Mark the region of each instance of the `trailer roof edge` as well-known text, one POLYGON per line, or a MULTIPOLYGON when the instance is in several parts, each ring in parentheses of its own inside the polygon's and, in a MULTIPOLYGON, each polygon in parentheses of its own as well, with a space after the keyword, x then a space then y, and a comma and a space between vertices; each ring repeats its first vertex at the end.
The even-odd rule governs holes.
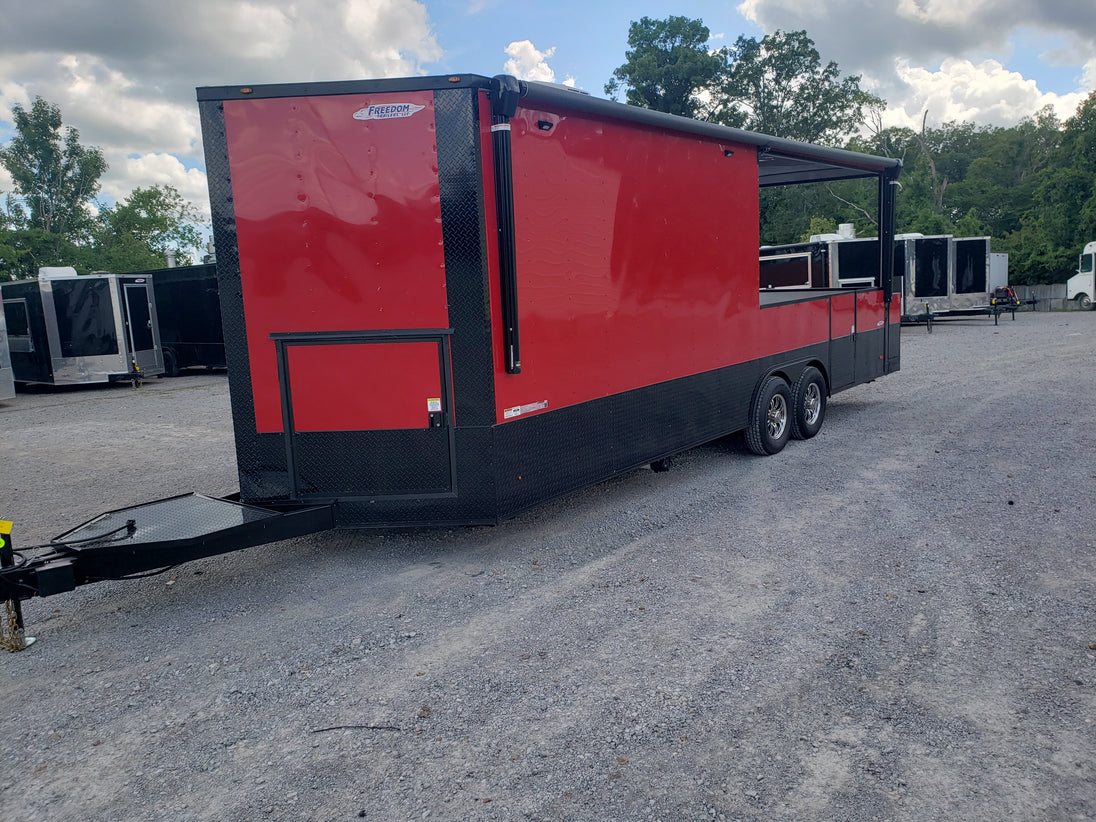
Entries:
POLYGON ((490 88, 492 79, 483 76, 471 74, 452 74, 397 78, 285 83, 281 84, 204 86, 196 89, 198 102, 264 98, 326 96, 348 94, 362 94, 407 91, 437 90, 453 88, 490 88))
MULTIPOLYGON (((498 75, 520 86, 523 100, 556 106, 662 129, 704 136, 758 147, 759 156, 759 184, 766 186, 878 176, 898 177, 903 166, 900 160, 792 140, 646 109, 596 97, 584 92, 555 84, 515 80, 508 75, 498 75)), ((257 85, 235 85, 200 87, 196 90, 198 102, 202 102, 295 96, 321 96, 467 88, 491 91, 493 79, 472 73, 415 77, 257 85)))
POLYGON ((795 171, 812 178, 819 174, 818 179, 846 179, 859 176, 899 175, 902 165, 901 160, 813 144, 759 133, 642 108, 588 95, 559 85, 530 81, 522 83, 526 91, 525 100, 553 104, 610 117, 667 129, 757 146, 763 167, 765 156, 784 158, 793 162, 784 164, 771 175, 762 173, 762 185, 778 185, 784 182, 803 182, 807 179, 786 180, 789 174, 798 177, 795 171), (834 170, 823 174, 822 164, 834 170), (774 177, 768 183, 765 179, 768 175, 774 177), (791 172, 789 167, 799 167, 791 172))

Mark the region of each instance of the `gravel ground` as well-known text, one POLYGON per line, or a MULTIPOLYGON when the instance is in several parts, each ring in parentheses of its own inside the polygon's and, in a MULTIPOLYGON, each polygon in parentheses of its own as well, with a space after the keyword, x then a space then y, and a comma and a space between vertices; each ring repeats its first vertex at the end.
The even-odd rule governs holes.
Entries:
MULTIPOLYGON (((641 470, 545 505, 495 528, 327 533, 192 563, 156 578, 99 584, 24 605, 33 648, 0 656, 0 817, 4 820, 678 820, 1079 820, 1096 818, 1096 543, 1093 531, 1096 313, 1024 314, 995 326, 985 317, 903 330, 903 371, 833 397, 822 434, 770 458, 753 457, 735 437, 682 454, 667 474, 641 470)), ((236 489, 226 378, 206 374, 130 387, 24 394, 0 407, 1 516, 15 520, 17 545, 40 542, 103 510, 189 490, 222 494, 236 489)))

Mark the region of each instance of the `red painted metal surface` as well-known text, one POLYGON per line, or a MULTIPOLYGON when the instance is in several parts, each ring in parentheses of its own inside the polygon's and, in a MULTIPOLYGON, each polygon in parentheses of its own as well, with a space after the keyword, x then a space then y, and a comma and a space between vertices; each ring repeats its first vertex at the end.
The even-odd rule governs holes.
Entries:
POLYGON ((848 293, 835 296, 831 301, 832 335, 834 339, 851 336, 858 330, 867 330, 857 328, 858 319, 856 311, 856 293, 848 293))
POLYGON ((295 432, 428 428, 430 410, 442 410, 442 393, 438 344, 429 342, 375 343, 343 345, 292 346, 288 349, 289 381, 292 394, 295 432))
MULTIPOLYGON (((512 125, 519 310, 523 369, 521 375, 507 375, 502 358, 497 272, 491 271, 497 421, 502 422, 517 408, 536 413, 829 340, 830 312, 827 300, 760 308, 758 260, 758 187, 755 148, 687 135, 673 135, 625 124, 558 112, 519 109, 512 125)), ((852 312, 853 297, 840 295, 838 310, 852 312)))
MULTIPOLYGON (((415 92, 225 101, 224 110, 240 256, 240 262, 257 431, 283 431, 273 332, 377 330, 448 327, 448 319, 432 92, 415 92), (368 108, 406 104, 406 109, 368 108)), ((330 384, 319 400, 301 410, 315 431, 371 428, 373 416, 352 417, 332 401, 330 384)), ((425 412, 413 408, 398 426, 419 427, 425 412)), ((309 402, 297 388, 298 370, 294 371, 294 402, 309 402)), ((354 385, 350 370, 332 385, 354 385)), ((344 355, 328 353, 332 358, 316 365, 337 364, 344 355)), ((355 351, 344 363, 350 367, 360 354, 355 351)), ((299 363, 312 356, 293 352, 299 363)))
POLYGON ((857 294, 857 314, 858 332, 866 332, 883 328, 886 322, 886 307, 882 291, 871 291, 857 294))
POLYGON ((748 335, 748 359, 754 359, 782 351, 788 351, 828 340, 830 331, 830 302, 824 298, 814 301, 767 307, 759 311, 746 312, 742 318, 743 330, 748 335))

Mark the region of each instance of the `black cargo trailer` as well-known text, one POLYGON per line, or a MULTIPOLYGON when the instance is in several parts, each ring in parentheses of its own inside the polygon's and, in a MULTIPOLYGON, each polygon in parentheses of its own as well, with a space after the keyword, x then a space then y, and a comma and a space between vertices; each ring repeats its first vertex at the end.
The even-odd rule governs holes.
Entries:
POLYGON ((164 376, 176 376, 180 369, 195 367, 226 368, 226 360, 218 289, 216 264, 205 264, 159 269, 145 273, 152 277, 164 364, 164 376))
POLYGON ((38 278, 0 285, 9 339, 14 382, 65 385, 109 382, 157 375, 164 372, 151 279, 144 275, 116 275, 102 273, 80 276, 71 268, 42 269, 38 278))
POLYGON ((903 318, 911 318, 945 313, 951 309, 951 274, 953 267, 954 251, 950 235, 926 236, 912 234, 898 237, 905 246, 906 275, 903 296, 903 318))
POLYGON ((14 379, 11 363, 9 345, 4 314, 0 310, 0 400, 10 399, 15 396, 14 379))
MULTIPOLYGON (((858 238, 823 235, 808 242, 761 248, 760 256, 760 284, 762 289, 788 289, 829 288, 850 289, 879 287, 879 238, 858 238)), ((893 273, 900 278, 904 273, 896 255, 893 273)), ((895 245, 896 254, 901 248, 900 244, 895 245)))
POLYGON ((952 259, 954 264, 953 289, 950 310, 955 313, 963 313, 967 312, 984 313, 991 307, 990 266, 990 237, 970 237, 952 239, 953 251, 952 259))

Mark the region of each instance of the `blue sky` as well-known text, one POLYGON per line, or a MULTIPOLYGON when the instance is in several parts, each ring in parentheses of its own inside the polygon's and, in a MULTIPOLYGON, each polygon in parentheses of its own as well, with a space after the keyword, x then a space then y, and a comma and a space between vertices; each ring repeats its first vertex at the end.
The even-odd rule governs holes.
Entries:
MULTIPOLYGON (((455 73, 494 74, 509 71, 525 78, 571 82, 597 96, 615 68, 624 62, 629 24, 645 15, 659 20, 674 14, 703 20, 712 34, 711 47, 732 44, 739 35, 758 37, 776 30, 806 29, 825 61, 832 60, 889 103, 882 124, 918 127, 926 114, 930 126, 953 120, 1009 126, 1049 105, 1064 119, 1096 88, 1096 1, 1087 0, 689 0, 677 3, 561 0, 549 4, 514 0, 191 0, 173 5, 159 0, 111 0, 109 15, 89 0, 0 0, 0 142, 11 136, 10 111, 13 104, 28 105, 39 95, 60 106, 66 123, 79 129, 83 143, 101 147, 110 165, 101 189, 104 202, 124 197, 136 186, 171 184, 204 212, 208 207, 195 86, 329 80, 455 73)), ((0 192, 11 190, 10 180, 0 169, 0 192)))
POLYGON ((703 20, 715 38, 711 44, 733 43, 739 35, 761 37, 765 32, 734 11, 733 3, 707 2, 690 3, 686 12, 680 3, 601 2, 594 4, 569 3, 487 2, 476 4, 448 1, 427 4, 435 24, 435 36, 446 54, 442 61, 443 72, 469 72, 492 74, 502 70, 507 59, 506 46, 515 41, 530 40, 540 51, 555 50, 548 60, 561 83, 570 76, 583 89, 600 95, 613 70, 623 63, 630 23, 645 16, 660 20, 675 15, 703 20))

